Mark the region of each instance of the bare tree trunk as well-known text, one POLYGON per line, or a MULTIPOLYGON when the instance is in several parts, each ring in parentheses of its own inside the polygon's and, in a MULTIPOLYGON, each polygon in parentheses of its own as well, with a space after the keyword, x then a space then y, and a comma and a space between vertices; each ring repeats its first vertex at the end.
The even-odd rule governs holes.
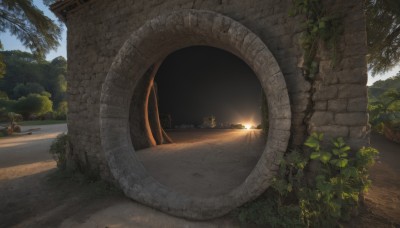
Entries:
POLYGON ((157 90, 157 86, 154 82, 151 88, 149 96, 148 105, 148 116, 149 122, 153 135, 154 138, 157 144, 157 145, 161 145, 163 142, 163 138, 162 129, 159 117, 158 105, 157 90))
POLYGON ((162 61, 153 65, 145 74, 136 86, 135 92, 132 98, 129 117, 131 138, 133 145, 136 150, 142 149, 166 143, 172 143, 172 141, 162 128, 159 117, 157 94, 156 88, 154 88, 154 78, 160 66, 162 61))
POLYGON ((134 94, 133 93, 130 109, 130 116, 129 116, 131 140, 133 145, 136 150, 142 149, 154 146, 158 145, 157 144, 152 134, 148 119, 148 98, 154 77, 155 74, 158 68, 156 65, 153 65, 145 74, 137 84, 134 94))
POLYGON ((173 141, 167 134, 163 128, 160 130, 162 130, 163 140, 163 144, 168 144, 173 143, 173 141))

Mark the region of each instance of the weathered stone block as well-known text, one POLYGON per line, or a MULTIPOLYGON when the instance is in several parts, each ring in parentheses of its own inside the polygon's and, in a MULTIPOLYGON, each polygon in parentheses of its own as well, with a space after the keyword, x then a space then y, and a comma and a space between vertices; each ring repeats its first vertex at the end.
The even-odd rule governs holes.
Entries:
POLYGON ((351 98, 362 97, 366 97, 367 95, 367 87, 364 85, 350 84, 346 84, 344 85, 340 85, 339 88, 338 94, 338 98, 351 98))
POLYGON ((337 113, 335 116, 335 123, 339 125, 354 126, 366 126, 368 122, 368 114, 364 112, 356 112, 352 113, 337 113))
POLYGON ((350 138, 360 139, 361 138, 365 138, 368 134, 369 133, 367 129, 367 126, 359 126, 355 127, 351 127, 349 128, 350 132, 350 138))
POLYGON ((313 98, 314 101, 323 101, 333 99, 337 97, 338 91, 337 86, 334 85, 330 86, 322 86, 316 89, 318 90, 314 93, 313 98))
POLYGON ((349 127, 345 126, 335 125, 330 125, 328 126, 315 126, 310 128, 310 132, 317 132, 322 133, 324 134, 324 138, 332 138, 343 137, 347 137, 349 133, 349 127))
POLYGON ((334 115, 332 112, 328 112, 316 111, 318 112, 314 112, 310 120, 310 124, 313 126, 318 126, 329 125, 334 123, 334 115))
POLYGON ((327 110, 329 111, 336 112, 342 112, 346 111, 347 105, 347 99, 336 99, 334 100, 329 100, 328 102, 328 106, 327 110))
POLYGON ((365 112, 367 111, 368 99, 365 97, 360 97, 358 98, 353 98, 348 100, 347 110, 350 112, 365 112))
POLYGON ((337 72, 335 73, 337 78, 338 78, 339 83, 346 84, 344 83, 355 84, 359 84, 364 85, 366 84, 368 79, 367 70, 365 67, 361 67, 357 68, 354 68, 337 72))
POLYGON ((325 101, 318 101, 314 103, 314 110, 319 111, 326 111, 327 109, 327 103, 329 102, 325 101))

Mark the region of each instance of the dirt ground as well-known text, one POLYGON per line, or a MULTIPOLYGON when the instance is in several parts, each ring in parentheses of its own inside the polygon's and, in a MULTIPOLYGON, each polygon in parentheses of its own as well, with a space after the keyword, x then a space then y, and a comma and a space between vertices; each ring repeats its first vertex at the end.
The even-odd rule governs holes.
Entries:
POLYGON ((203 197, 215 196, 227 193, 242 183, 250 173, 255 166, 264 148, 265 142, 260 130, 189 130, 169 132, 170 137, 174 140, 174 144, 168 144, 138 151, 137 154, 147 171, 162 184, 182 194, 203 197))
MULTIPOLYGON (((134 202, 124 197, 120 191, 100 181, 95 181, 76 174, 72 175, 56 171, 55 163, 47 152, 50 143, 56 135, 66 130, 65 124, 55 125, 28 127, 23 128, 42 128, 31 135, 0 139, 0 227, 240 227, 239 223, 233 216, 229 215, 222 218, 203 222, 187 220, 173 217, 134 202)), ((237 186, 246 176, 251 168, 256 162, 261 151, 250 149, 246 152, 246 146, 238 150, 244 150, 247 156, 226 156, 223 152, 246 142, 255 148, 262 147, 262 143, 257 132, 241 134, 234 131, 228 131, 221 134, 217 130, 209 135, 199 132, 177 132, 171 134, 179 145, 160 147, 151 153, 139 150, 138 155, 150 173, 165 185, 183 193, 191 190, 187 187, 194 183, 201 182, 201 186, 210 186, 206 188, 195 186, 198 190, 192 194, 206 195, 220 194, 237 186), (234 175, 227 170, 216 168, 218 164, 212 162, 224 163, 231 167, 246 167, 241 169, 234 169, 234 175), (200 142, 207 147, 202 153, 189 155, 191 150, 198 148, 200 142), (160 152, 176 151, 163 159, 158 159, 160 152), (195 159, 200 159, 205 166, 195 165, 190 160, 191 156, 195 159), (220 182, 210 179, 210 175, 224 180, 220 182), (159 172, 156 171, 159 165, 163 165, 159 172), (175 167, 172 171, 167 168, 175 167), (250 151, 256 151, 253 155, 250 151)), ((384 138, 378 135, 373 135, 371 140, 373 146, 381 151, 381 159, 371 171, 373 186, 364 198, 366 206, 358 218, 349 223, 347 227, 395 227, 400 225, 400 168, 398 164, 400 160, 400 145, 389 142, 384 138)))
POLYGON ((400 144, 389 141, 381 135, 376 134, 372 134, 371 139, 371 144, 380 151, 380 157, 378 161, 370 171, 370 177, 372 181, 372 186, 368 193, 365 196, 365 209, 358 218, 351 224, 357 227, 400 227, 400 144))

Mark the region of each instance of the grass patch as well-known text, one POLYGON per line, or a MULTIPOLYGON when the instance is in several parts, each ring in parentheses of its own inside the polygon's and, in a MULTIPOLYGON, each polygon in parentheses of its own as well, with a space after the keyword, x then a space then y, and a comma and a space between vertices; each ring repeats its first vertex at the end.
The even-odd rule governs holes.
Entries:
POLYGON ((24 126, 39 125, 43 125, 60 124, 67 123, 67 121, 65 120, 35 120, 33 121, 24 121, 18 122, 18 125, 24 126))

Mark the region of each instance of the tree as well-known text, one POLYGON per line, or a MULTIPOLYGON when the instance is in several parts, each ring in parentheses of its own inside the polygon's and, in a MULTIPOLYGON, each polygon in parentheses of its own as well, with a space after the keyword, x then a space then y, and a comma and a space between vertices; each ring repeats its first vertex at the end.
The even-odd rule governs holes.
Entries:
MULTIPOLYGON (((2 55, 0 53, 0 79, 2 78, 5 73, 5 64, 4 64, 2 55)), ((3 46, 0 39, 0 51, 3 50, 3 46)))
POLYGON ((28 119, 30 115, 42 115, 52 111, 52 101, 47 96, 38 94, 30 94, 26 97, 23 97, 19 98, 14 106, 14 111, 23 115, 24 119, 28 119))
POLYGON ((367 31, 368 59, 369 67, 373 75, 386 72, 391 69, 396 65, 400 63, 400 0, 367 0, 366 3, 367 31))
POLYGON ((60 56, 55 58, 46 66, 46 79, 41 81, 43 86, 44 86, 46 91, 50 92, 52 94, 52 98, 55 107, 58 107, 59 103, 65 100, 65 96, 67 87, 67 83, 65 77, 66 77, 67 69, 67 61, 64 57, 60 56))
POLYGON ((0 90, 6 92, 10 98, 13 96, 13 89, 20 83, 24 84, 29 83, 37 83, 42 84, 41 81, 45 80, 48 71, 44 67, 49 63, 44 60, 38 60, 33 54, 15 50, 17 51, 4 51, 0 53, 4 58, 4 62, 6 66, 6 72, 4 76, 0 81, 0 90))
POLYGON ((37 83, 30 83, 24 84, 20 83, 15 86, 13 90, 13 95, 14 99, 17 99, 21 97, 26 96, 32 93, 40 94, 44 92, 44 87, 37 83))
POLYGON ((43 14, 43 12, 36 7, 32 2, 32 0, 2 0, 0 3, 0 32, 4 32, 8 31, 19 39, 23 45, 32 50, 32 52, 42 57, 50 50, 55 49, 59 44, 59 40, 61 37, 61 29, 59 25, 43 14))
POLYGON ((33 54, 20 51, 4 51, 0 53, 3 54, 4 60, 7 66, 7 71, 2 79, 0 79, 0 91, 4 91, 6 96, 2 95, 1 97, 9 97, 13 99, 17 99, 22 96, 26 96, 31 93, 43 94, 45 91, 51 94, 51 98, 53 102, 54 108, 57 108, 59 103, 65 100, 67 83, 65 78, 66 74, 67 60, 62 57, 58 57, 49 62, 49 61, 37 59, 33 54))

